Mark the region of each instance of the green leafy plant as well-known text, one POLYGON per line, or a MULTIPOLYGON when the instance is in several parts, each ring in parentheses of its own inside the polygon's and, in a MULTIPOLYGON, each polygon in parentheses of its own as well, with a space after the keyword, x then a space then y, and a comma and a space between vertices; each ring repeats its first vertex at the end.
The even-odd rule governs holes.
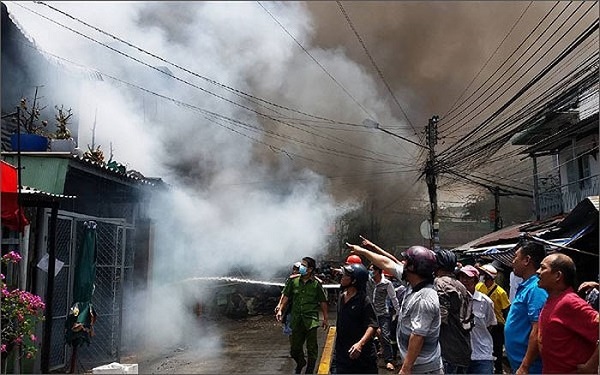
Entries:
MULTIPOLYGON (((0 273, 1 293, 1 342, 0 351, 3 355, 14 349, 19 348, 19 357, 32 358, 36 355, 39 344, 35 332, 35 328, 37 323, 44 320, 44 314, 45 304, 39 296, 17 288, 12 288, 5 283, 5 276, 0 273)), ((13 266, 21 261, 21 256, 17 253, 12 251, 1 257, 2 263, 8 267, 13 266)))

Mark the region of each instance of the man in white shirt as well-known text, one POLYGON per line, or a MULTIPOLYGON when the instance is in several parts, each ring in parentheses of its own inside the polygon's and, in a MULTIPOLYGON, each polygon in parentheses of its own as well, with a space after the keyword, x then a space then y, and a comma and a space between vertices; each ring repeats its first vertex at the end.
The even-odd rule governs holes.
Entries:
POLYGON ((474 317, 474 326, 470 333, 472 351, 471 356, 471 360, 467 372, 469 374, 494 374, 493 340, 491 334, 488 328, 497 324, 497 322, 492 300, 487 296, 476 290, 476 285, 479 279, 479 271, 471 265, 463 266, 459 271, 458 276, 459 281, 464 284, 468 292, 472 294, 473 298, 473 302, 472 306, 474 317))
POLYGON ((376 314, 379 326, 379 332, 378 334, 379 342, 386 365, 386 370, 394 371, 395 369, 393 362, 393 352, 391 333, 391 329, 392 319, 396 319, 400 310, 399 303, 393 285, 390 280, 386 279, 382 272, 382 269, 372 263, 368 270, 371 277, 370 281, 369 294, 376 314), (394 316, 390 316, 387 301, 388 297, 391 301, 395 312, 394 316))
POLYGON ((510 272, 509 281, 509 299, 511 303, 513 302, 516 294, 517 289, 519 285, 523 280, 523 278, 519 277, 514 274, 514 270, 510 272))

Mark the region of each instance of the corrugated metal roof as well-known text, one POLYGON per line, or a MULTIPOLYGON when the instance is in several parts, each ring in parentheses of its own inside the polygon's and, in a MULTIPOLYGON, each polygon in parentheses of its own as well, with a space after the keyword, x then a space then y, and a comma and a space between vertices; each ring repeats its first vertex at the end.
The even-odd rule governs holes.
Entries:
MULTIPOLYGON (((73 154, 68 152, 21 152, 21 158, 22 164, 27 162, 27 167, 22 169, 22 178, 27 184, 48 192, 56 194, 61 194, 63 190, 66 173, 69 167, 80 167, 87 168, 88 170, 118 178, 124 181, 137 183, 155 187, 156 183, 154 179, 147 179, 139 172, 132 170, 126 171, 125 173, 111 168, 105 163, 96 162, 73 154)), ((2 157, 13 165, 17 164, 17 152, 3 152, 2 157)))
POLYGON ((23 187, 20 191, 21 194, 25 196, 37 196, 50 198, 65 199, 73 199, 78 198, 75 196, 59 194, 54 194, 42 191, 38 189, 31 187, 27 186, 23 186, 23 187))
POLYGON ((459 252, 474 250, 485 247, 491 248, 503 244, 509 244, 516 243, 522 233, 529 233, 535 235, 540 235, 558 228, 558 224, 565 218, 561 215, 544 220, 514 225, 488 234, 468 243, 452 249, 452 251, 459 252))
POLYGON ((100 171, 117 176, 121 177, 125 179, 133 181, 152 186, 156 184, 151 180, 146 178, 140 173, 134 170, 130 170, 123 173, 117 170, 111 168, 105 163, 101 163, 97 162, 74 155, 68 154, 72 159, 84 165, 90 166, 100 171))

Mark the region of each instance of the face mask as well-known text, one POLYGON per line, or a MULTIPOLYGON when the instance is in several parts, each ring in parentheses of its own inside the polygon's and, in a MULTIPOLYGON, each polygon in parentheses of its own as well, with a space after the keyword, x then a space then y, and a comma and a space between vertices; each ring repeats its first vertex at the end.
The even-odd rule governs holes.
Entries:
POLYGON ((307 271, 307 267, 305 265, 301 265, 299 269, 299 274, 303 276, 306 275, 307 271))
POLYGON ((374 271, 370 270, 369 271, 369 275, 372 279, 374 276, 374 271))

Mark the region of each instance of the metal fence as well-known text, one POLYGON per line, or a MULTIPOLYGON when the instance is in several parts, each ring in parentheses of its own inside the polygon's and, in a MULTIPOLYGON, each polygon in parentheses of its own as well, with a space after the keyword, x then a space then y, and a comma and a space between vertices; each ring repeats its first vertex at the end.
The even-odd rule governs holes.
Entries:
POLYGON ((122 219, 111 219, 90 217, 61 211, 58 217, 56 239, 57 243, 56 258, 64 263, 63 269, 56 276, 53 294, 52 321, 52 335, 50 357, 50 369, 54 370, 66 367, 71 355, 71 349, 66 345, 64 336, 66 319, 72 304, 72 294, 74 278, 74 266, 77 252, 83 239, 83 222, 93 220, 97 222, 97 260, 95 288, 92 302, 98 318, 94 327, 94 335, 89 346, 85 345, 78 350, 78 366, 87 371, 96 366, 120 360, 122 323, 125 308, 123 302, 123 289, 132 285, 132 274, 134 258, 133 237, 134 228, 122 219))

